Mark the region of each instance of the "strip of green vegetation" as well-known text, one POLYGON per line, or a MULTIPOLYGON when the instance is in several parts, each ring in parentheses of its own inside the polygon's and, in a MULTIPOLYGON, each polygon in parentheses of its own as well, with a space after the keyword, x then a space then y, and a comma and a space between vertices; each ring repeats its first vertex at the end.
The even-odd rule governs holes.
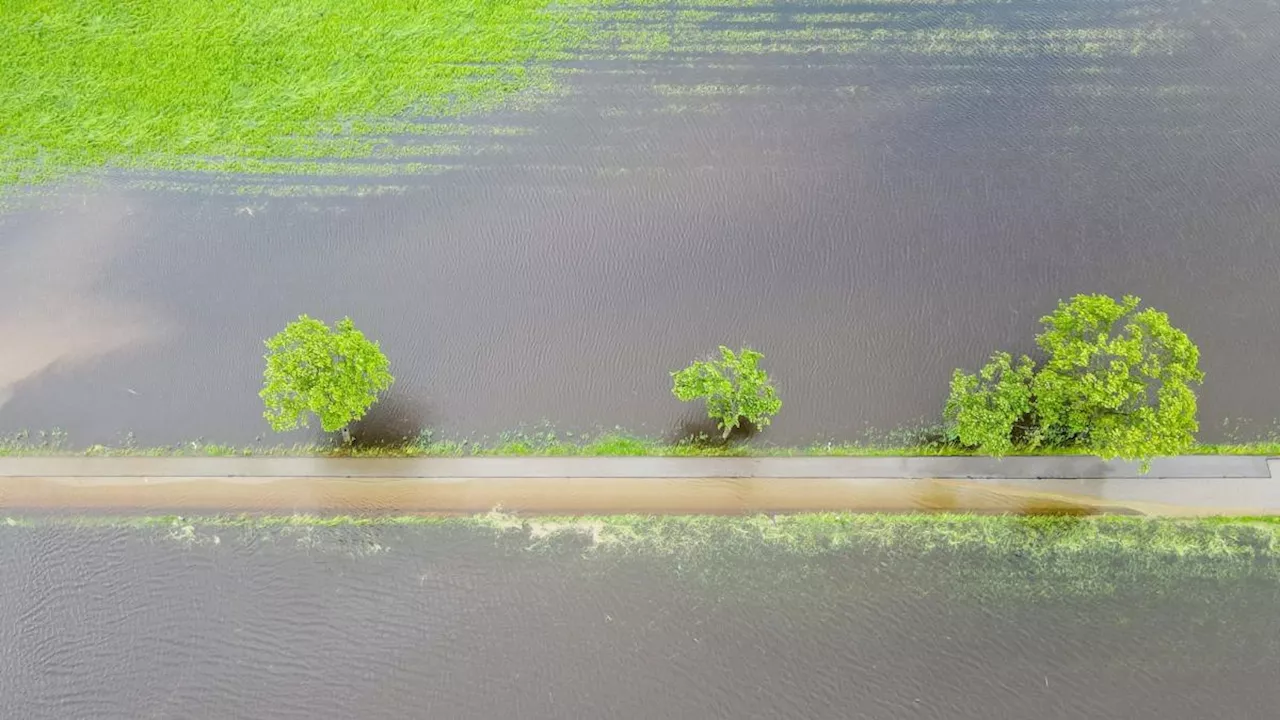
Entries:
POLYGON ((644 546, 665 553, 681 545, 748 544, 785 547, 807 553, 824 553, 847 546, 911 547, 924 551, 983 547, 1037 554, 1080 551, 1103 546, 1159 554, 1214 557, 1280 552, 1280 516, 1254 516, 1191 518, 1157 518, 1121 516, 1033 515, 949 513, 876 513, 830 512, 738 516, 700 515, 521 516, 497 511, 470 516, 428 515, 373 516, 296 514, 288 515, 33 516, 4 518, 8 526, 78 525, 140 528, 186 526, 205 528, 344 527, 436 526, 481 530, 494 536, 514 533, 534 540, 576 535, 595 547, 614 545, 644 546))
POLYGON ((0 525, 0 534, 65 530, 91 532, 128 530, 151 540, 196 548, 231 547, 333 553, 355 557, 402 552, 433 557, 514 558, 549 564, 548 572, 606 577, 619 566, 670 579, 724 602, 845 601, 934 594, 946 599, 1015 600, 1137 595, 1139 601, 1166 602, 1184 592, 1217 598, 1280 588, 1280 518, 1159 519, 1124 517, 1014 516, 828 513, 767 516, 681 516, 517 517, 496 512, 473 517, 318 517, 314 516, 158 517, 15 517, 0 525))
POLYGON ((496 511, 474 516, 411 515, 405 516, 297 515, 157 516, 24 516, 4 518, 7 527, 69 526, 174 529, 204 533, 228 530, 268 531, 277 528, 437 528, 476 534, 489 539, 516 540, 509 547, 530 551, 567 547, 596 551, 623 550, 629 554, 671 556, 712 549, 721 553, 734 548, 759 552, 769 549, 810 556, 837 554, 849 549, 896 549, 916 553, 984 551, 1027 557, 1063 557, 1067 555, 1114 552, 1182 559, 1248 560, 1280 564, 1280 516, 1259 516, 1188 519, 1111 516, 1036 515, 988 515, 937 513, 896 514, 836 512, 741 516, 633 515, 523 517, 496 511))
POLYGON ((9 0, 0 9, 0 185, 41 182, 62 174, 118 162, 133 166, 185 167, 182 160, 223 162, 368 156, 372 140, 360 126, 412 114, 446 114, 483 109, 544 80, 536 63, 565 57, 565 47, 584 38, 587 30, 564 13, 547 12, 548 0, 382 0, 373 4, 332 0, 228 0, 212 3, 165 0, 9 0))
MULTIPOLYGON (((798 446, 781 446, 740 442, 723 442, 707 436, 692 437, 680 442, 669 442, 613 430, 593 435, 551 432, 510 433, 493 440, 435 440, 429 435, 390 444, 362 445, 358 443, 250 445, 244 446, 194 441, 168 445, 142 447, 128 439, 119 444, 75 448, 65 433, 53 431, 32 434, 24 432, 0 439, 0 457, 86 456, 103 457, 344 457, 392 458, 439 457, 890 457, 984 456, 978 450, 949 442, 829 442, 798 446)), ((1185 451, 1188 455, 1280 456, 1280 441, 1268 440, 1255 442, 1195 444, 1185 451)), ((1011 456, 1062 456, 1088 453, 1073 448, 1015 448, 1011 456)))

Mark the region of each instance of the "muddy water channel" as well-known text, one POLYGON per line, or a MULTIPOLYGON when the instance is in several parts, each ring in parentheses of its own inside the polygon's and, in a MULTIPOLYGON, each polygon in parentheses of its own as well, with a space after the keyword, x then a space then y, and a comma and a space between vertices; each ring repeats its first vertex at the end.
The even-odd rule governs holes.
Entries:
POLYGON ((138 526, 77 526, 65 520, 0 528, 0 715, 23 719, 180 717, 209 718, 739 718, 1148 718, 1161 720, 1270 717, 1279 696, 1274 682, 1280 663, 1280 587, 1274 550, 1265 551, 1267 533, 1237 527, 1224 553, 1198 532, 1132 525, 1082 545, 1054 539, 1056 531, 1006 520, 976 544, 961 520, 924 530, 866 528, 837 544, 790 538, 781 518, 769 535, 694 521, 656 523, 612 537, 598 527, 560 535, 537 524, 480 529, 459 524, 347 526, 209 525, 184 521, 138 526))
POLYGON ((681 436, 690 411, 670 397, 668 372, 724 343, 764 350, 786 406, 768 434, 779 443, 848 438, 937 417, 953 367, 977 365, 994 348, 1029 351, 1037 320, 1059 298, 1079 292, 1135 293, 1165 311, 1203 347, 1203 438, 1226 438, 1223 421, 1263 430, 1280 414, 1280 386, 1272 381, 1280 313, 1280 14, 1269 0, 1208 4, 1186 0, 1021 1, 1009 3, 685 3, 599 9, 594 44, 554 68, 550 92, 514 98, 506 109, 477 117, 426 119, 424 135, 388 138, 388 157, 369 158, 369 173, 340 177, 112 175, 95 187, 68 186, 5 211, 0 223, 0 432, 62 428, 79 444, 135 438, 144 445, 195 439, 244 444, 267 431, 257 397, 262 340, 302 312, 330 319, 349 314, 386 349, 399 382, 371 419, 365 435, 486 435, 546 420, 564 431, 619 426, 650 435, 681 436))

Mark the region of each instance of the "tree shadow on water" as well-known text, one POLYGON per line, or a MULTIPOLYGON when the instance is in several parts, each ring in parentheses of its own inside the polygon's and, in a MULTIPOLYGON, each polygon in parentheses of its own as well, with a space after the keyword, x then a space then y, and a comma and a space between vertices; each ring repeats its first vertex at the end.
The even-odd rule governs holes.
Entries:
POLYGON ((735 446, 747 444, 758 433, 758 429, 751 423, 745 420, 725 437, 714 419, 699 413, 689 413, 678 419, 673 429, 663 439, 670 444, 683 445, 697 450, 712 451, 724 451, 735 446))
POLYGON ((426 405, 408 393, 394 391, 372 406, 363 418, 350 426, 351 438, 350 449, 357 450, 402 447, 416 440, 428 425, 429 420, 426 405))

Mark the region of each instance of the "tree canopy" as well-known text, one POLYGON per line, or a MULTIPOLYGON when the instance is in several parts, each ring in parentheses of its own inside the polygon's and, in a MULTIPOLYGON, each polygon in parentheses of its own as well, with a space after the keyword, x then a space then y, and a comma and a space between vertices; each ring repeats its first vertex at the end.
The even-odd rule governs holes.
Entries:
POLYGON ((725 439, 744 419, 758 428, 765 428, 781 407, 781 402, 766 372, 757 365, 764 355, 749 348, 743 348, 736 354, 725 346, 719 346, 720 359, 700 360, 679 371, 671 373, 673 380, 673 394, 682 401, 690 401, 702 398, 706 400, 708 415, 716 421, 725 439))
POLYGON ((311 413, 318 417, 323 431, 334 432, 361 418, 377 399, 379 393, 388 389, 395 380, 389 372, 389 362, 377 343, 367 339, 348 317, 338 322, 332 330, 325 322, 302 315, 279 333, 266 341, 264 385, 260 393, 265 405, 264 416, 275 431, 285 431, 300 427, 308 427, 311 413))
POLYGON ((1154 456, 1178 454, 1190 446, 1198 429, 1196 396, 1192 386, 1202 382, 1198 349, 1185 333, 1170 324, 1168 315, 1153 308, 1140 308, 1140 299, 1129 295, 1118 301, 1105 295, 1077 295, 1040 319, 1043 329, 1035 340, 1045 359, 1039 368, 1025 355, 1015 364, 1007 353, 997 353, 976 376, 956 369, 945 413, 953 439, 993 455, 1004 455, 1017 445, 1031 449, 1041 446, 1072 448, 1104 457, 1140 460, 1145 468, 1154 456))

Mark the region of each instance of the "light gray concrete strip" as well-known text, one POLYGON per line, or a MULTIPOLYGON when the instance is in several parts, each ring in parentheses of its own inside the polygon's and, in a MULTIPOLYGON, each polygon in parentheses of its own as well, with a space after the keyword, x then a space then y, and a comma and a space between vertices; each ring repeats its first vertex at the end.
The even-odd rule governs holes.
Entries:
POLYGON ((260 457, 205 458, 197 457, 0 457, 0 477, 128 478, 202 477, 219 478, 325 477, 336 478, 699 478, 1046 479, 1116 479, 1271 478, 1271 467, 1264 456, 1189 456, 1156 459, 1148 475, 1139 474, 1137 463, 1109 462, 1082 456, 1011 457, 1002 459, 971 457, 819 457, 697 458, 645 457, 489 457, 374 459, 368 458, 260 457))
POLYGON ((482 513, 494 510, 530 514, 663 514, 831 511, 1057 513, 1086 514, 1111 513, 1163 516, 1255 515, 1280 514, 1280 483, 1267 478, 1175 479, 1146 478, 1081 479, 727 478, 634 478, 570 477, 453 478, 207 477, 0 477, 0 512, 104 512, 147 515, 246 512, 380 515, 414 513, 482 513))
POLYGON ((1280 482, 1269 478, 1149 478, 1007 479, 987 479, 967 481, 970 488, 989 488, 1006 496, 1015 490, 1023 491, 1023 497, 1072 502, 1099 508, 1125 509, 1152 515, 1264 515, 1280 514, 1280 482))

